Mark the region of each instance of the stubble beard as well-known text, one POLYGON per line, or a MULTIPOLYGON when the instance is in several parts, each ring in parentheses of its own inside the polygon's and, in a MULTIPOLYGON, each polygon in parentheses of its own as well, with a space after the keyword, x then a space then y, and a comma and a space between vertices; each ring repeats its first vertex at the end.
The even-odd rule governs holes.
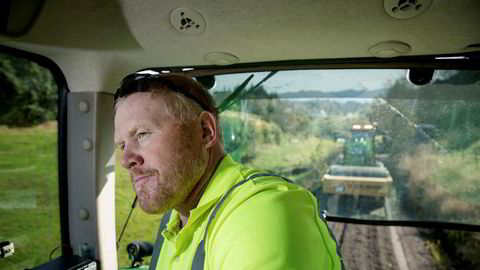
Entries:
POLYGON ((170 162, 170 166, 168 170, 161 173, 156 170, 150 171, 155 178, 138 184, 138 186, 134 185, 138 198, 139 204, 143 211, 150 214, 161 214, 179 205, 185 201, 195 186, 206 167, 206 157, 199 145, 193 145, 191 136, 185 135, 176 151, 172 155, 170 162))

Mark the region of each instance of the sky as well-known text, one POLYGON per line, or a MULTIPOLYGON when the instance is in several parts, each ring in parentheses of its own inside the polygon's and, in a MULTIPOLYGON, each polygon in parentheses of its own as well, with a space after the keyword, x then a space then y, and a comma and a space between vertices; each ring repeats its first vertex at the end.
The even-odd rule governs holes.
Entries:
MULTIPOLYGON (((317 90, 327 92, 333 92, 345 90, 365 90, 369 91, 376 90, 390 86, 396 80, 402 78, 406 78, 406 70, 382 70, 378 69, 364 70, 353 70, 311 70, 289 71, 280 71, 262 85, 270 92, 282 93, 287 92, 294 92, 304 90, 317 90)), ((247 73, 228 75, 219 75, 215 77, 217 81, 213 91, 221 91, 226 88, 231 89, 246 80, 251 74, 255 74, 250 84, 255 84, 266 76, 269 72, 258 72, 256 73, 247 73)))

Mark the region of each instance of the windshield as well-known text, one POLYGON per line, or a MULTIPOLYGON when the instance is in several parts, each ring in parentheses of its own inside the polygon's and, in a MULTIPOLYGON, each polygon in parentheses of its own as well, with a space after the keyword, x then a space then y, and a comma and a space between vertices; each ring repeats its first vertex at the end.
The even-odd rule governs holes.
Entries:
POLYGON ((435 221, 480 224, 480 176, 476 172, 480 166, 480 104, 478 98, 480 91, 480 72, 465 70, 437 70, 431 82, 423 85, 417 85, 410 82, 407 70, 394 69, 376 70, 321 70, 281 71, 258 85, 271 72, 264 72, 221 75, 216 77, 216 86, 211 90, 219 107, 249 76, 254 75, 245 88, 247 93, 239 98, 221 114, 221 123, 226 149, 237 161, 285 176, 309 189, 317 198, 320 210, 327 211, 328 215, 366 219, 435 221))

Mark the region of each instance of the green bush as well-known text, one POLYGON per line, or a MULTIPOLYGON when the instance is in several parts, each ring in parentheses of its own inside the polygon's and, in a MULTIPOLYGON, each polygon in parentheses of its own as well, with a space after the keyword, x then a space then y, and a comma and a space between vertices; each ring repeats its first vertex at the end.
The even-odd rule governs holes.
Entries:
POLYGON ((5 54, 0 54, 0 125, 6 125, 11 127, 28 126, 32 126, 50 120, 55 120, 57 113, 57 94, 58 90, 56 84, 52 75, 48 69, 42 67, 35 63, 25 59, 15 57, 5 54))
POLYGON ((246 162, 255 156, 255 129, 252 122, 244 122, 241 118, 225 114, 222 114, 222 119, 221 124, 223 136, 225 147, 226 152, 231 154, 234 160, 242 162, 246 162))
POLYGON ((465 154, 459 153, 452 153, 446 156, 437 153, 430 147, 420 146, 415 154, 409 155, 405 155, 399 162, 399 169, 402 170, 405 177, 402 182, 406 185, 404 202, 408 208, 416 210, 416 215, 438 220, 454 222, 477 223, 480 221, 480 212, 478 206, 480 202, 478 198, 478 186, 479 180, 476 173, 477 169, 477 165, 474 161, 473 156, 469 150, 465 154), (462 170, 457 169, 462 166, 462 170))

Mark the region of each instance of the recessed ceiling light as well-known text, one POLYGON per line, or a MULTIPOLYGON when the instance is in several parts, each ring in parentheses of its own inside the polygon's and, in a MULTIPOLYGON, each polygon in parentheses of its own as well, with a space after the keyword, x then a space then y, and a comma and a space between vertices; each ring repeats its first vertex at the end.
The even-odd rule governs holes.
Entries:
POLYGON ((382 58, 390 58, 399 56, 403 55, 407 53, 411 50, 411 47, 407 44, 403 42, 397 41, 386 41, 374 45, 368 49, 368 51, 372 56, 382 58))
POLYGON ((217 65, 231 65, 239 62, 240 60, 238 57, 232 54, 224 52, 211 52, 204 55, 204 60, 212 64, 217 65))

